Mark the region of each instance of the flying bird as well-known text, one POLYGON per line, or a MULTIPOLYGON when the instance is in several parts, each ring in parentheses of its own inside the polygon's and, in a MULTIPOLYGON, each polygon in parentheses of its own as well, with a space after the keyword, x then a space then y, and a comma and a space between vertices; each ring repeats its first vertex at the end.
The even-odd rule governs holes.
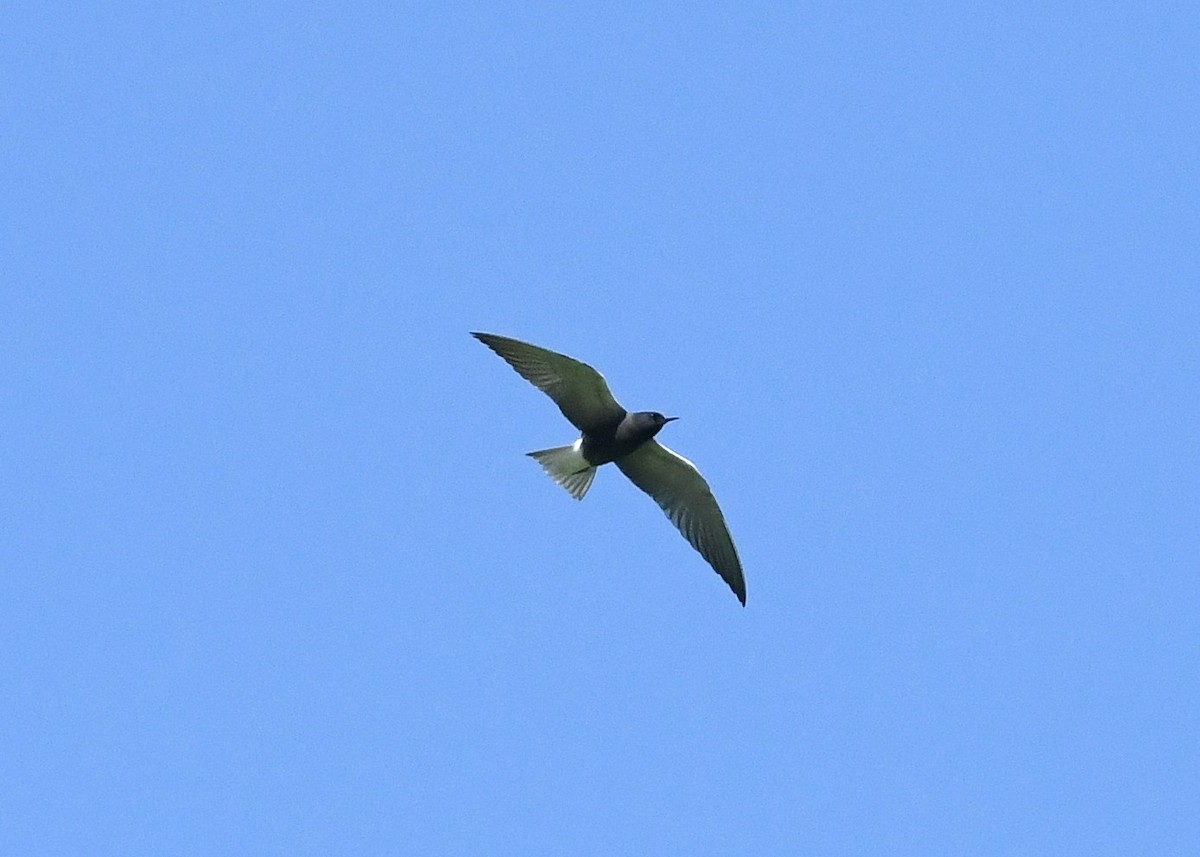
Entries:
POLYGON ((675 526, 729 586, 744 606, 746 591, 741 564, 723 515, 706 481, 691 462, 659 443, 655 437, 667 423, 676 419, 654 411, 628 412, 615 400, 603 376, 591 366, 567 356, 511 338, 476 331, 472 335, 509 363, 516 372, 548 395, 582 435, 573 444, 529 453, 553 480, 579 501, 589 491, 598 467, 611 461, 639 488, 655 500, 675 526))

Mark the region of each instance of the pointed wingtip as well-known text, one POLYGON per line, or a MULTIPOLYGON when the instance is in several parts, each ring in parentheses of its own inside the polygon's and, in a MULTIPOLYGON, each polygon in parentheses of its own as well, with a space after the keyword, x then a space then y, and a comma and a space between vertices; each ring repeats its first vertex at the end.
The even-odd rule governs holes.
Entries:
POLYGON ((742 606, 746 607, 746 588, 744 578, 739 567, 734 574, 727 574, 721 570, 718 573, 738 599, 742 606))

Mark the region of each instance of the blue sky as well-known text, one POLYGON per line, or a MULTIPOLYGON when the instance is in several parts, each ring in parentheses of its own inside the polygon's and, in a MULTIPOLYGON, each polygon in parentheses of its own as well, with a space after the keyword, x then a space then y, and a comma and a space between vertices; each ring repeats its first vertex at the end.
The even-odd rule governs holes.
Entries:
POLYGON ((262 4, 179 9, 167 4, 22 4, 4 13, 0 330, 4 424, 0 461, 0 850, 7 854, 1200 854, 1200 194, 1196 12, 1183 4, 615 4, 262 4), (476 329, 516 336, 592 362, 627 407, 680 415, 661 439, 700 465, 723 506, 747 570, 745 610, 646 497, 607 467, 583 503, 572 502, 523 453, 574 439, 553 404, 467 335, 476 329))

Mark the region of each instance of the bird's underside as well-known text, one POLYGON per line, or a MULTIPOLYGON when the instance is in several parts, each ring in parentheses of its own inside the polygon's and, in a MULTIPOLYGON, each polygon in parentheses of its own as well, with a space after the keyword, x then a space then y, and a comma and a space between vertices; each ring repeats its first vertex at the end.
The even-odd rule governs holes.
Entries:
POLYGON ((574 444, 530 453, 546 472, 576 499, 582 499, 592 484, 597 467, 610 460, 639 488, 656 501, 679 531, 730 587, 744 606, 746 598, 745 582, 739 558, 722 513, 706 481, 692 463, 655 440, 654 435, 671 419, 654 412, 627 413, 616 401, 602 375, 588 365, 567 356, 514 339, 486 333, 471 334, 509 363, 513 369, 548 395, 583 435, 574 444))

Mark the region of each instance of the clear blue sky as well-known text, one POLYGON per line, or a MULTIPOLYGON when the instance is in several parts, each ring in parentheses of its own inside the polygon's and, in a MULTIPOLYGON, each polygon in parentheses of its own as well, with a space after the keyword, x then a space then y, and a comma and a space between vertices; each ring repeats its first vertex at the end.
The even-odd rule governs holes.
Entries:
POLYGON ((406 3, 303 5, 262 2, 185 9, 154 3, 17 4, 4 13, 0 220, 0 451, 0 851, 5 854, 956 855, 1200 854, 1200 14, 1186 4, 518 4, 406 3), (553 404, 467 335, 473 328, 523 338, 595 364, 627 407, 680 415, 661 437, 701 467, 722 503, 746 566, 745 610, 646 497, 609 467, 576 504, 523 453, 574 439, 553 404))

